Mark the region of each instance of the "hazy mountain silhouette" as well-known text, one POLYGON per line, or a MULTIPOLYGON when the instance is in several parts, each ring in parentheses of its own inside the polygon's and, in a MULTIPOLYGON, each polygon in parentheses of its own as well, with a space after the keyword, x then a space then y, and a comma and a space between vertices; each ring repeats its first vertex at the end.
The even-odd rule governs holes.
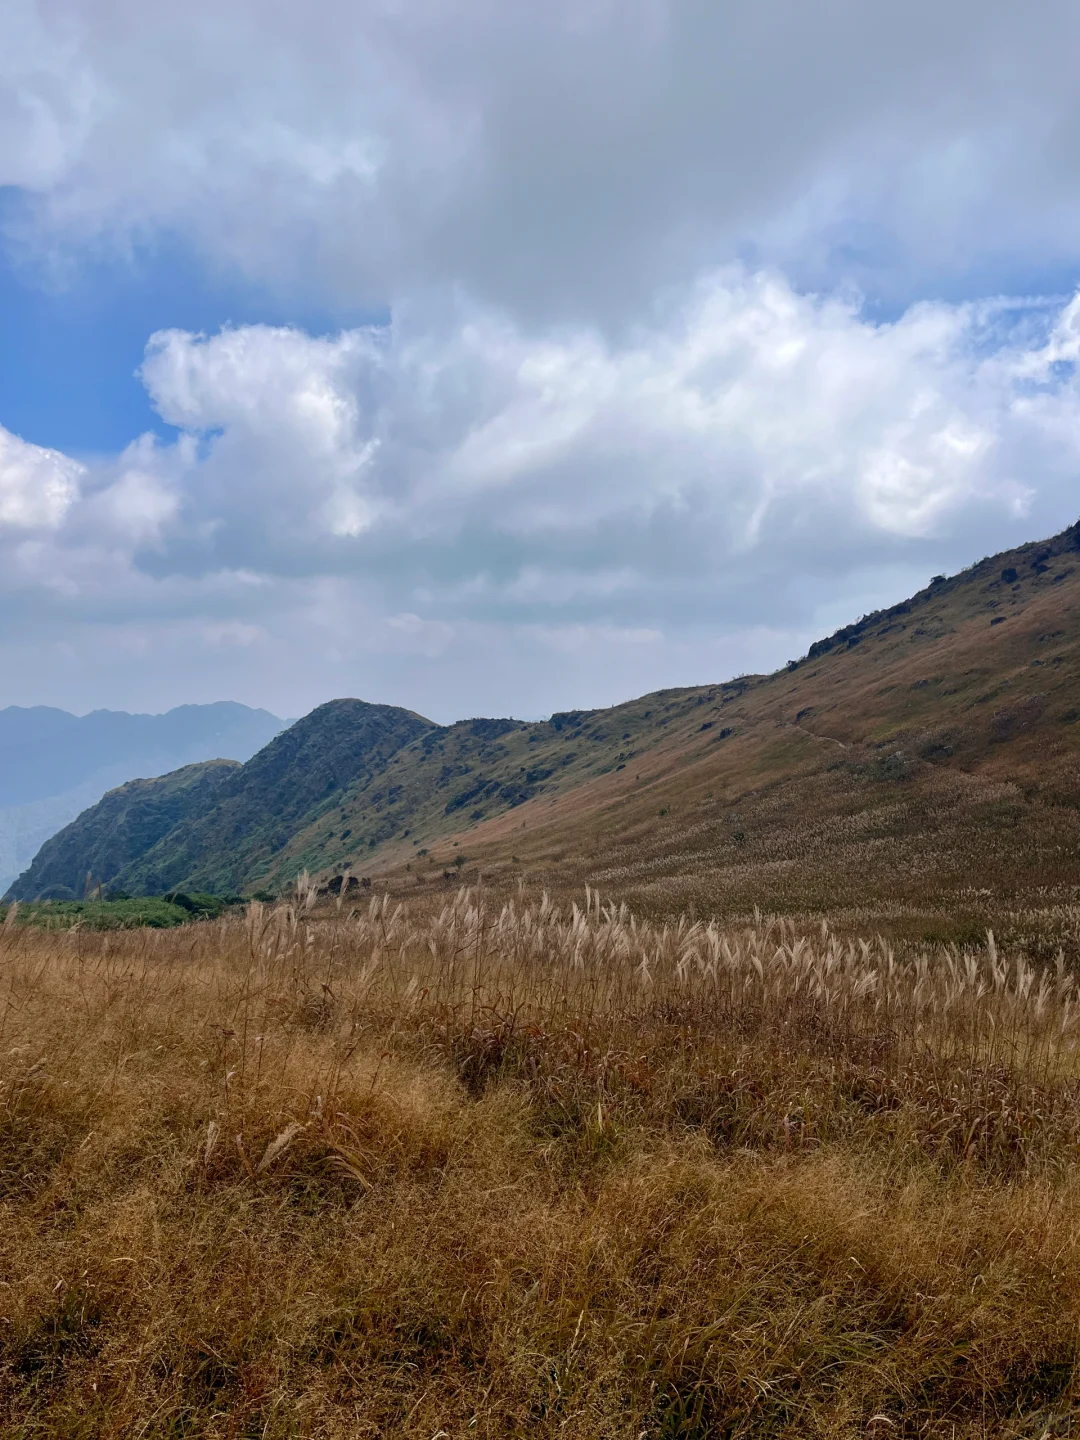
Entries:
POLYGON ((139 776, 157 776, 195 762, 218 758, 245 761, 288 723, 267 712, 229 701, 203 705, 185 705, 157 715, 99 710, 81 717, 47 706, 0 708, 0 892, 12 881, 50 837, 116 785, 139 776))

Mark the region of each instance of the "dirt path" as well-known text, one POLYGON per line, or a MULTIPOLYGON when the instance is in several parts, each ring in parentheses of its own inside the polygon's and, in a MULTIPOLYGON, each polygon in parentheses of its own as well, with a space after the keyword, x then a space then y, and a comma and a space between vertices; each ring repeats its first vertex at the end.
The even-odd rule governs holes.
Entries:
POLYGON ((810 737, 816 740, 835 745, 842 749, 847 749, 851 747, 848 744, 833 737, 817 734, 809 730, 804 726, 797 722, 792 722, 792 727, 800 731, 810 737))

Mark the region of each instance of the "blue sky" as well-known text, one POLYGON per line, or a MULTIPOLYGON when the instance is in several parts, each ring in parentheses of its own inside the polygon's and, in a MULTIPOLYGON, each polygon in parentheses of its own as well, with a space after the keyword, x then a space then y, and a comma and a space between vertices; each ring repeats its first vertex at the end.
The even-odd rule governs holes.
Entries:
POLYGON ((230 697, 292 715, 341 693, 403 703, 443 719, 479 712, 531 715, 779 665, 827 629, 992 550, 1063 527, 1079 514, 1080 121, 1071 66, 1080 16, 1058 0, 1029 15, 1003 3, 808 6, 768 0, 741 9, 692 0, 557 0, 543 7, 405 0, 379 8, 321 0, 300 12, 278 0, 194 0, 183 11, 126 0, 14 0, 0 15, 0 649, 8 702, 153 709, 230 697))
MULTIPOLYGON (((283 293, 268 283, 248 280, 237 266, 214 269, 181 238, 164 234, 120 252, 96 245, 89 254, 66 254, 59 263, 41 263, 14 245, 0 251, 0 306, 5 338, 0 351, 0 406, 5 426, 28 441, 81 456, 119 452, 137 435, 151 429, 170 438, 175 432, 156 415, 138 375, 148 337, 160 329, 177 328, 198 333, 257 323, 297 327, 316 335, 386 318, 347 306, 321 305, 302 295, 283 293)), ((19 196, 8 191, 9 206, 17 208, 19 196)))

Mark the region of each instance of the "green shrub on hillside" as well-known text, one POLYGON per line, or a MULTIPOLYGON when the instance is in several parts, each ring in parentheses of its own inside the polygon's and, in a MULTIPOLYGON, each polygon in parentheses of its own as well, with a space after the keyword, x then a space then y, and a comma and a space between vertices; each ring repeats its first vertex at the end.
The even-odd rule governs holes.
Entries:
MULTIPOLYGON (((144 897, 124 900, 47 901, 19 904, 15 922, 50 929, 69 929, 77 926, 98 931, 140 928, 171 928, 184 923, 192 918, 187 910, 161 899, 144 897)), ((6 920, 9 907, 0 905, 0 919, 6 920)))
MULTIPOLYGON (((194 920, 218 918, 232 904, 243 903, 238 896, 221 897, 202 893, 172 892, 163 898, 119 896, 100 900, 50 900, 19 904, 15 922, 50 929, 68 929, 78 927, 99 931, 141 928, 171 928, 194 920)), ((0 904, 0 922, 5 921, 10 907, 0 904)))
POLYGON ((216 919, 231 905, 244 903, 241 897, 233 895, 219 896, 204 892, 185 892, 177 890, 168 892, 163 898, 166 903, 184 910, 189 918, 216 919))

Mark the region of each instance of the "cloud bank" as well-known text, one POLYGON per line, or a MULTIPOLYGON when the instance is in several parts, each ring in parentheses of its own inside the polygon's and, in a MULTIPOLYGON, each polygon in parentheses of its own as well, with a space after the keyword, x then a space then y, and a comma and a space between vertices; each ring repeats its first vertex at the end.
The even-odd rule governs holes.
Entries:
MULTIPOLYGON (((151 337, 141 374, 155 408, 179 436, 167 444, 145 436, 115 461, 85 466, 6 436, 0 452, 0 544, 11 611, 7 637, 72 625, 136 629, 146 650, 167 652, 177 625, 208 648, 246 651, 249 663, 267 665, 283 627, 316 658, 382 674, 403 659, 446 682, 475 647, 495 668, 484 683, 490 702, 522 693, 522 670, 545 654, 544 682, 565 656, 585 651, 601 687, 667 678, 701 642, 744 652, 751 633, 769 664, 806 642, 855 577, 891 573, 896 586, 932 556, 1002 543, 1016 526, 1054 525, 1070 513, 1080 452, 1080 304, 917 304, 892 323, 870 321, 853 302, 798 293, 780 274, 730 267, 694 284, 619 345, 592 326, 561 327, 537 337, 502 313, 473 307, 439 331, 409 321, 316 338, 293 329, 246 326, 207 336, 167 330, 151 337)), ((467 705, 467 689, 444 703, 467 705)), ((463 681, 477 684, 475 658, 463 681)))
POLYGON ((627 324, 664 284, 677 284, 745 248, 816 286, 856 271, 886 293, 908 297, 937 286, 1037 263, 1046 270, 1077 263, 1079 121, 1073 77, 1080 13, 1062 0, 1023 10, 1003 0, 914 0, 902 7, 768 0, 732 7, 701 0, 550 0, 542 6, 400 0, 364 5, 325 0, 300 8, 281 0, 192 0, 181 8, 114 0, 10 0, 0 17, 0 185, 16 187, 23 201, 9 222, 37 245, 77 246, 169 229, 191 236, 207 255, 254 273, 379 306, 451 284, 530 318, 588 318, 627 324))
POLYGON ((445 718, 476 709, 530 714, 781 663, 824 630, 985 552, 1076 519, 1080 406, 1076 380, 1080 122, 1072 70, 1080 12, 1056 0, 1029 14, 997 0, 884 8, 855 3, 557 0, 543 6, 326 0, 301 10, 280 0, 194 0, 180 11, 123 0, 13 0, 0 15, 0 212, 7 249, 47 283, 75 285, 86 258, 179 237, 214 273, 239 275, 346 315, 363 306, 381 322, 324 334, 256 325, 150 335, 140 377, 163 426, 114 456, 66 456, 0 431, 0 651, 25 700, 163 706, 228 694, 292 714, 335 692, 400 700, 445 718))

